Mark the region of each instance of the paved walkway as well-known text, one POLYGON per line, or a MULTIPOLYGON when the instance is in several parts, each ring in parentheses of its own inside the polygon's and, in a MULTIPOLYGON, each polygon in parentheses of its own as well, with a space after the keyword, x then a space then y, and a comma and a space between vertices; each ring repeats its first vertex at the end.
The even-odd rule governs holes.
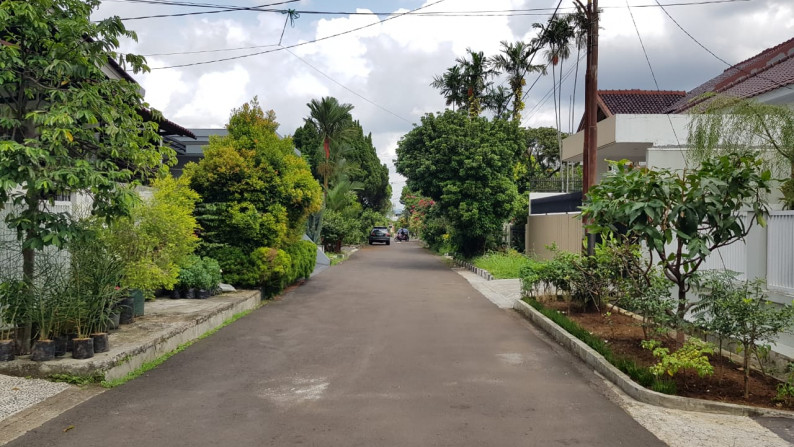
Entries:
MULTIPOLYGON (((638 422, 670 447, 710 447, 743 446, 786 447, 794 445, 794 420, 766 419, 762 418, 758 420, 748 417, 693 412, 664 408, 639 402, 630 397, 606 380, 602 379, 607 388, 607 394, 638 422)), ((462 268, 455 268, 471 285, 497 306, 504 309, 512 309, 515 302, 521 298, 520 282, 516 279, 509 279, 488 281, 474 273, 462 268)))

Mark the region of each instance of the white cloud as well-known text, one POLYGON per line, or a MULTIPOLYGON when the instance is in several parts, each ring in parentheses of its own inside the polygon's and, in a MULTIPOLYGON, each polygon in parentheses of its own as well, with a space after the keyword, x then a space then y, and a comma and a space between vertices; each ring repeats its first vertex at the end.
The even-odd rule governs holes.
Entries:
POLYGON ((237 64, 232 70, 221 72, 215 72, 204 74, 198 79, 192 100, 174 113, 171 119, 181 122, 190 122, 193 127, 221 127, 227 122, 231 109, 239 106, 249 100, 246 93, 246 88, 250 79, 248 71, 237 64))

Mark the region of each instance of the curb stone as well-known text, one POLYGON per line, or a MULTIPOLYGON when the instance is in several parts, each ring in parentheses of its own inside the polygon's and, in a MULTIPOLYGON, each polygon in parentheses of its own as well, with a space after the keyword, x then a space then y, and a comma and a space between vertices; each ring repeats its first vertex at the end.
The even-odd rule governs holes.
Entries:
POLYGON ((775 417, 786 418, 794 420, 794 412, 782 410, 777 410, 725 403, 668 395, 646 389, 635 382, 624 373, 611 364, 602 356, 583 342, 566 331, 525 302, 518 300, 513 308, 534 324, 544 330, 555 340, 635 400, 649 404, 673 409, 753 417, 775 417))
POLYGON ((474 273, 488 281, 495 280, 492 274, 486 270, 476 267, 469 262, 459 260, 453 258, 454 262, 457 266, 465 268, 470 271, 474 273))

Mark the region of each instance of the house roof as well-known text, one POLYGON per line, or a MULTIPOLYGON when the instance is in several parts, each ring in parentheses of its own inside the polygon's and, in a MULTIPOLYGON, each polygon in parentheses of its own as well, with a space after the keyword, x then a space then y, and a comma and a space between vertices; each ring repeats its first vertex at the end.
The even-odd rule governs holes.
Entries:
POLYGON ((639 90, 636 89, 632 90, 600 90, 597 92, 599 105, 603 105, 604 112, 607 117, 616 114, 655 114, 664 113, 672 104, 686 95, 686 92, 681 91, 639 90))
POLYGON ((671 106, 667 113, 682 113, 695 106, 707 103, 709 98, 702 96, 706 93, 716 93, 741 98, 751 98, 779 88, 791 88, 794 83, 794 37, 774 47, 767 49, 756 55, 727 69, 723 73, 692 90, 684 97, 671 106))
POLYGON ((179 125, 174 122, 167 119, 160 114, 156 118, 151 110, 143 108, 139 109, 139 113, 144 120, 149 121, 153 121, 158 124, 161 135, 175 135, 189 137, 196 140, 196 135, 190 130, 179 125))

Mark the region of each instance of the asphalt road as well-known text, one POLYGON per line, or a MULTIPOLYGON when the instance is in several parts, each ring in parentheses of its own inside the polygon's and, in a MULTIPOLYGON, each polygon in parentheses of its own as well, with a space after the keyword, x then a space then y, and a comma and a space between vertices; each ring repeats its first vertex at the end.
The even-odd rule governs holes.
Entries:
POLYGON ((192 446, 501 446, 651 446, 664 445, 598 390, 599 380, 511 311, 498 309, 439 259, 412 242, 387 246, 365 246, 347 261, 312 278, 302 286, 178 354, 158 368, 133 381, 95 397, 9 444, 13 446, 192 446))

